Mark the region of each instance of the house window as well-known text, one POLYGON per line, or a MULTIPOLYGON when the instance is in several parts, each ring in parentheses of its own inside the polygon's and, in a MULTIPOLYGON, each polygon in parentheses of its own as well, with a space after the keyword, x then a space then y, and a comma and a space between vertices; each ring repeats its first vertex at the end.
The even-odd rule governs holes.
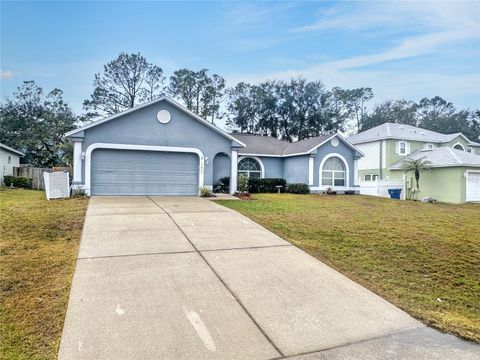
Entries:
POLYGON ((465 149, 463 145, 459 143, 457 143, 453 146, 453 150, 454 149, 465 151, 465 149))
POLYGON ((338 157, 332 157, 327 159, 324 164, 322 170, 322 185, 327 186, 345 186, 346 179, 345 175, 346 171, 344 162, 338 157))
POLYGON ((8 164, 11 164, 11 156, 8 156, 8 164))
POLYGON ((407 155, 408 151, 408 146, 407 142, 403 141, 400 141, 398 144, 398 154, 401 155, 407 155))
POLYGON ((247 176, 247 178, 261 178, 261 167, 260 163, 256 160, 252 158, 245 158, 241 160, 240 160, 237 167, 238 175, 239 176, 242 174, 247 176))
POLYGON ((434 149, 434 145, 432 143, 429 143, 425 144, 424 148, 427 150, 431 150, 434 149))
POLYGON ((378 177, 380 177, 376 174, 365 174, 364 177, 364 181, 374 181, 378 180, 378 177))

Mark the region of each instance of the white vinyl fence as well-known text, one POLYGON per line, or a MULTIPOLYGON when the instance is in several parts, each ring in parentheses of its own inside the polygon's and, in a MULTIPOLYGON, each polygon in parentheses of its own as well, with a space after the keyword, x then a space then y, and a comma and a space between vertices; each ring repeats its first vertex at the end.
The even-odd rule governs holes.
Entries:
POLYGON ((360 194, 365 195, 377 196, 381 197, 385 197, 389 198, 390 196, 388 192, 389 189, 402 189, 400 198, 405 201, 406 195, 406 179, 398 180, 386 180, 364 181, 360 181, 360 194))
POLYGON ((68 172, 51 172, 53 173, 44 172, 43 174, 44 178, 46 197, 48 200, 52 199, 69 197, 70 193, 69 174, 68 172))

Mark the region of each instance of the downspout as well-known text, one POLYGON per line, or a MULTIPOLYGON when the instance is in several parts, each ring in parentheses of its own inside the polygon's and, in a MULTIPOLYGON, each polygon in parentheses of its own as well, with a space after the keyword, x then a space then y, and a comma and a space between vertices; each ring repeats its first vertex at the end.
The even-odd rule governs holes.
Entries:
POLYGON ((379 146, 380 145, 379 157, 380 173, 380 177, 379 175, 380 180, 383 180, 383 168, 382 164, 383 152, 383 140, 380 140, 379 146))

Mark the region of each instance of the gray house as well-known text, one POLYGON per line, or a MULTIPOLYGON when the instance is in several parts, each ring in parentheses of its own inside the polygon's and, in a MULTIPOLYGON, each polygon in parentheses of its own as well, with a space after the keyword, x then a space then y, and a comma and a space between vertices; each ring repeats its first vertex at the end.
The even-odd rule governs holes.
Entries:
POLYGON ((307 183, 313 192, 331 187, 341 191, 350 190, 356 185, 358 160, 363 154, 340 135, 323 136, 290 143, 266 136, 238 134, 230 134, 202 119, 169 97, 162 97, 115 115, 96 121, 65 134, 74 145, 73 186, 84 189, 88 195, 197 195, 201 186, 211 187, 222 177, 229 176, 231 192, 237 191, 237 174, 244 174, 249 177, 282 177, 289 183, 307 183))

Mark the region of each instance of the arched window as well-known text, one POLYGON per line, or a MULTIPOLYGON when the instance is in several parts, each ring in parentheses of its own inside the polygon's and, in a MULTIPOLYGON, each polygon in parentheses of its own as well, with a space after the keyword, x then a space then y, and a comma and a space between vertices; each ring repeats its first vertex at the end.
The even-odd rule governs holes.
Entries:
POLYGON ((346 182, 346 171, 344 162, 340 158, 336 157, 331 157, 327 159, 323 165, 322 172, 322 185, 327 186, 345 186, 346 182))
POLYGON ((465 151, 465 149, 462 144, 458 143, 457 143, 452 147, 455 149, 465 151))
POLYGON ((247 178, 261 178, 262 171, 261 170, 261 166, 258 161, 252 158, 245 158, 241 160, 240 160, 237 167, 238 171, 238 175, 239 175, 243 174, 247 176, 247 178))
POLYGON ((8 156, 8 164, 11 164, 11 156, 8 156))

